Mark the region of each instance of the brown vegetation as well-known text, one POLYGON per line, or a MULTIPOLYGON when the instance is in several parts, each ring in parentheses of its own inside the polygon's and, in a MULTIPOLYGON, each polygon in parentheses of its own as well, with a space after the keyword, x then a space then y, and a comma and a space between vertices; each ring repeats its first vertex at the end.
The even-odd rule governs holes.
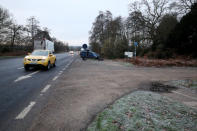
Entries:
POLYGON ((0 53, 0 56, 22 56, 27 55, 28 52, 26 51, 16 51, 12 52, 0 53))
POLYGON ((141 66, 154 67, 159 67, 174 66, 182 67, 183 66, 187 66, 196 67, 197 65, 197 60, 195 59, 178 58, 176 59, 151 59, 138 57, 135 59, 126 59, 123 61, 130 62, 135 65, 141 66))

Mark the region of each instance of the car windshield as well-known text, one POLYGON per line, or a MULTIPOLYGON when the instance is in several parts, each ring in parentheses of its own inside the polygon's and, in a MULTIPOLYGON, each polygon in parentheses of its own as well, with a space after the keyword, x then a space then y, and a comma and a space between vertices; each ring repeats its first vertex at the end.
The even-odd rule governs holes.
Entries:
POLYGON ((48 51, 33 51, 31 55, 36 56, 48 56, 48 51))
POLYGON ((93 54, 96 58, 98 55, 98 54, 94 52, 93 53, 93 54))

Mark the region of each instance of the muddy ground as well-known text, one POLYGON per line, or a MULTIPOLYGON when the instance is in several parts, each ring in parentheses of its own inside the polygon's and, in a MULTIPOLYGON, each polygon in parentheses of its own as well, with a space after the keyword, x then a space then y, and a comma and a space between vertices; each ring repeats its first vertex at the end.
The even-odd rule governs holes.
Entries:
MULTIPOLYGON (((54 82, 50 91, 50 96, 47 102, 35 121, 30 130, 39 131, 46 131, 44 130, 53 131, 64 131, 70 130, 74 131, 85 130, 88 124, 90 123, 97 113, 101 111, 110 104, 120 97, 133 91, 144 89, 148 89, 150 86, 152 81, 164 81, 184 79, 197 79, 197 68, 191 67, 167 67, 163 68, 145 67, 139 67, 124 63, 119 62, 115 62, 108 60, 101 61, 91 60, 82 61, 79 57, 73 63, 63 74, 55 84, 54 82)), ((165 92, 161 94, 171 97, 175 100, 180 101, 189 105, 197 109, 197 105, 195 106, 197 99, 197 95, 192 90, 191 92, 183 91, 183 89, 178 89, 170 93, 165 92)))

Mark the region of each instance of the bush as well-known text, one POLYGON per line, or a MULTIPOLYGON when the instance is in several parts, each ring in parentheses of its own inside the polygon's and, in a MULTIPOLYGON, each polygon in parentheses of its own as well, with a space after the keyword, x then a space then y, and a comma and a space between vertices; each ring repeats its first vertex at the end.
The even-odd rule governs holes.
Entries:
POLYGON ((10 48, 7 47, 9 46, 0 46, 0 51, 1 53, 10 52, 10 48))
POLYGON ((0 53, 4 53, 17 52, 32 52, 33 49, 32 46, 31 46, 27 45, 29 46, 23 45, 16 45, 12 46, 8 45, 0 45, 0 53))

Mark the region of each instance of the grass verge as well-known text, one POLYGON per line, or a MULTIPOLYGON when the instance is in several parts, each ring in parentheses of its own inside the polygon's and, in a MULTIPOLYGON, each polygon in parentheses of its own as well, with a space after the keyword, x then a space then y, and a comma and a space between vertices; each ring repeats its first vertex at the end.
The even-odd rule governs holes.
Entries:
POLYGON ((180 103, 172 101, 172 100, 158 94, 150 92, 142 91, 137 91, 135 92, 123 97, 115 102, 114 104, 110 106, 102 112, 97 115, 95 119, 88 127, 87 131, 117 131, 121 130, 130 131, 188 131, 197 131, 197 111, 180 103))

